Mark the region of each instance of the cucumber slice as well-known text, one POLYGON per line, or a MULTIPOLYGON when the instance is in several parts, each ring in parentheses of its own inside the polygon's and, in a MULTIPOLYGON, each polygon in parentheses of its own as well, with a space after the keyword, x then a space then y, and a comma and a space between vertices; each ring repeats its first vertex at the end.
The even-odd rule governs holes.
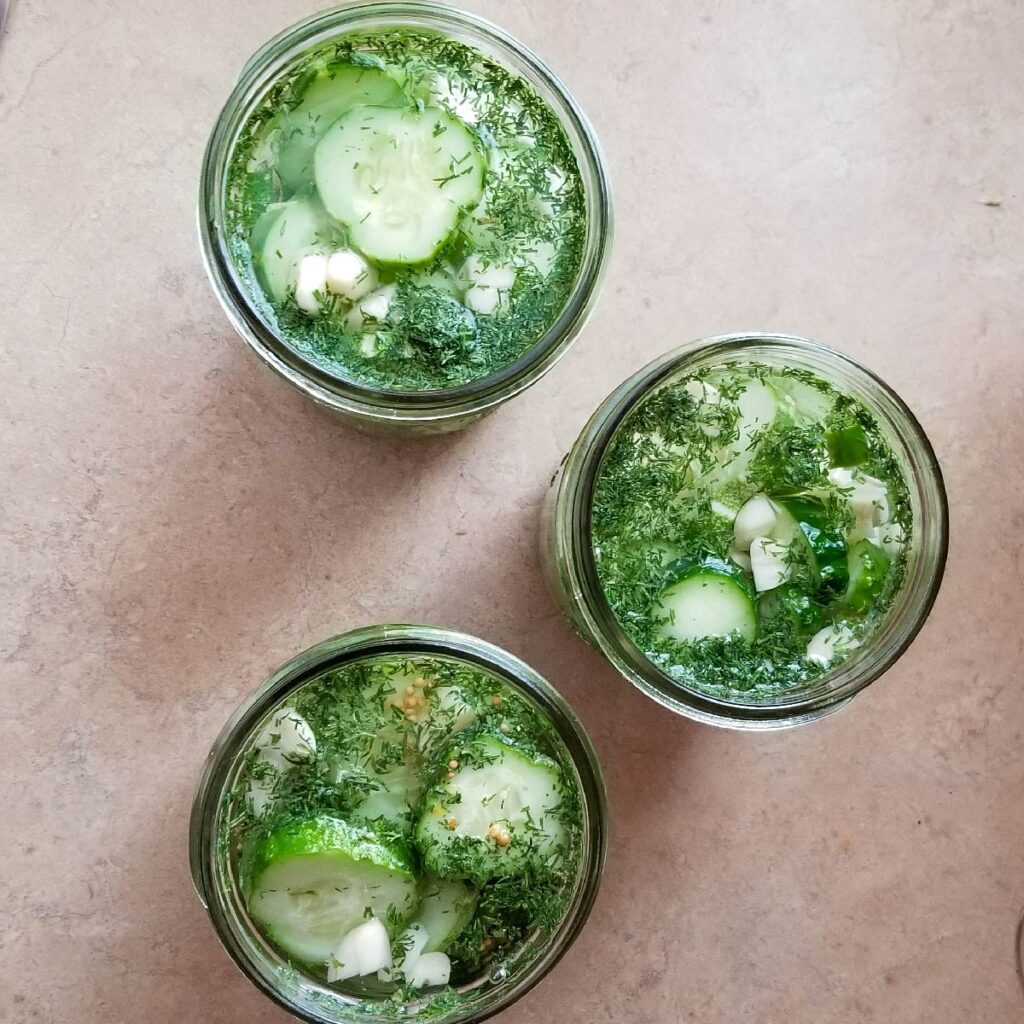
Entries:
POLYGON ((478 891, 465 881, 443 879, 427 875, 422 884, 422 901, 411 926, 419 925, 425 929, 427 937, 423 952, 445 951, 464 929, 472 918, 477 905, 478 891))
POLYGON ((561 771, 552 759, 525 751, 493 733, 480 733, 446 751, 441 760, 450 767, 438 785, 427 791, 414 838, 427 869, 444 878, 467 878, 481 884, 491 878, 521 874, 531 866, 541 866, 565 844, 566 834, 558 813, 564 800, 561 771))
POLYGON ((372 821, 382 818, 388 822, 403 828, 409 828, 412 811, 418 804, 423 791, 422 770, 416 759, 407 758, 379 773, 372 771, 372 765, 367 765, 367 776, 380 787, 372 790, 358 803, 353 812, 353 818, 372 821))
POLYGON ((867 611, 881 595, 891 562, 889 556, 879 547, 866 538, 855 543, 848 554, 849 580, 844 600, 847 605, 855 611, 862 612, 867 611))
POLYGON ((658 628, 664 636, 683 642, 694 641, 709 637, 721 637, 736 633, 749 642, 755 638, 757 621, 753 596, 749 586, 739 570, 728 563, 717 560, 710 560, 700 563, 683 563, 671 574, 675 580, 658 596, 653 612, 663 620, 658 628))
MULTIPOLYGON (((773 499, 788 515, 795 526, 794 536, 803 538, 808 552, 810 569, 820 589, 830 593, 837 593, 846 587, 849 576, 846 541, 842 533, 834 527, 822 502, 818 499, 810 497, 783 497, 773 499)), ((781 523, 776 536, 785 531, 781 523)))
POLYGON ((357 67, 334 61, 318 71, 303 92, 297 105, 285 113, 281 120, 276 169, 284 187, 291 193, 312 182, 314 153, 317 143, 334 121, 356 106, 367 105, 389 106, 403 101, 402 90, 395 80, 382 71, 357 67))
POLYGON ((269 298, 275 302, 282 302, 294 286, 299 261, 309 253, 326 251, 321 239, 325 226, 322 215, 316 206, 308 200, 294 200, 269 207, 254 224, 250 237, 250 246, 255 270, 260 283, 269 298))
POLYGON ((373 831, 325 815, 280 828, 247 854, 241 870, 248 911, 280 948, 299 961, 325 964, 342 938, 363 922, 366 911, 387 922, 407 919, 417 904, 417 882, 413 863, 408 853, 381 840, 373 831))
POLYGON ((383 263, 414 264, 430 261, 451 235, 462 211, 476 203, 482 194, 484 163, 469 131, 457 120, 437 107, 421 110, 366 106, 350 110, 331 125, 315 148, 314 167, 316 185, 327 212, 350 227, 351 241, 367 256, 383 263))

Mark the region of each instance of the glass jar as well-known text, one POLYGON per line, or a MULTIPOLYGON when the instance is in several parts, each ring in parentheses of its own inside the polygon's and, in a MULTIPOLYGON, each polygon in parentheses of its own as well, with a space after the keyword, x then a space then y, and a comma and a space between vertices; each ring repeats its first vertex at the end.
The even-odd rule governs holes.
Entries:
POLYGON ((348 5, 314 15, 274 37, 248 61, 216 122, 204 156, 200 184, 198 224, 204 262, 215 293, 234 328, 263 361, 297 389, 358 427, 385 432, 436 433, 461 429, 535 383, 561 358, 580 332, 592 308, 604 270, 612 233, 611 197, 605 168, 592 127, 564 85, 537 55, 497 27, 474 15, 429 2, 371 2, 348 5), (576 284, 557 319, 530 349, 509 365, 485 378, 449 389, 417 392, 387 391, 364 387, 307 360, 278 337, 252 299, 231 255, 225 228, 226 179, 232 153, 242 127, 269 90, 304 54, 348 32, 399 26, 435 30, 481 50, 526 80, 556 114, 575 154, 585 195, 587 231, 576 284))
POLYGON ((948 504, 936 456, 918 421, 897 394, 871 371, 833 349, 796 336, 769 334, 733 334, 699 341, 664 354, 617 387, 593 415, 564 461, 549 491, 542 532, 542 557, 548 582, 575 629, 641 691, 665 707, 702 722, 739 729, 775 729, 807 723, 839 709, 884 672, 905 652, 922 626, 936 598, 944 570, 948 544, 948 504), (877 419, 903 469, 911 498, 913 529, 904 584, 869 644, 810 684, 766 698, 724 699, 708 696, 671 678, 656 666, 633 644, 614 616, 599 582, 591 543, 590 522, 593 490, 607 445, 628 412, 651 391, 670 380, 721 362, 738 359, 812 371, 862 403, 877 419))
MULTIPOLYGON (((515 1002, 551 970, 579 934, 589 914, 600 885, 607 842, 607 809, 603 779, 595 751, 577 718, 561 696, 529 666, 496 646, 454 631, 431 626, 381 625, 356 630, 327 640, 298 655, 275 672, 231 716, 211 749, 195 796, 190 823, 190 865, 194 887, 226 949, 245 976, 274 1001, 303 1020, 320 1024, 368 1024, 385 1018, 363 999, 334 990, 288 964, 254 927, 242 902, 235 870, 221 840, 226 801, 255 733, 269 712, 300 687, 328 671, 365 658, 431 656, 458 660, 493 674, 532 700, 550 720, 574 770, 582 807, 580 863, 563 919, 551 933, 537 937, 524 955, 514 954, 505 962, 492 965, 487 976, 459 989, 464 999, 442 1014, 436 1005, 420 1015, 431 1003, 428 997, 398 1006, 403 1020, 429 1019, 440 1024, 467 1024, 483 1020, 515 1002)), ((389 1002, 390 1020, 397 1007, 389 1002)))

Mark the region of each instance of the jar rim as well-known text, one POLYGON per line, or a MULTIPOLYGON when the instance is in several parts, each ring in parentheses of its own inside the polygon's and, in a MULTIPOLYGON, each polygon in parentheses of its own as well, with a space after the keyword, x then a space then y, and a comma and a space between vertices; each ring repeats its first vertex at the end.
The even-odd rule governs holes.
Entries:
POLYGON ((565 84, 533 50, 487 19, 432 0, 359 0, 311 15, 277 34, 250 57, 218 116, 203 156, 198 205, 198 227, 204 264, 215 292, 233 327, 261 359, 287 381, 322 405, 382 422, 443 422, 486 411, 527 389, 549 371, 575 341, 593 310, 604 275, 613 231, 611 193, 606 165, 593 127, 565 84), (586 203, 586 238, 577 278, 555 322, 517 359, 488 375, 451 388, 411 391, 374 388, 312 362, 283 340, 260 313, 233 260, 224 227, 226 180, 237 136, 259 100, 294 60, 309 50, 337 36, 372 25, 412 26, 461 33, 455 38, 482 49, 515 74, 523 76, 554 112, 575 154, 586 203))
POLYGON ((831 347, 797 335, 766 332, 739 332, 696 340, 666 352, 626 379, 599 406, 567 455, 555 497, 554 553, 564 598, 571 606, 585 634, 624 677, 649 697, 673 711, 706 723, 740 729, 776 729, 803 724, 837 711, 891 667, 909 647, 926 620, 940 590, 948 549, 948 503, 939 462, 923 427, 905 402, 881 377, 855 359, 831 347), (758 363, 757 348, 810 370, 844 391, 854 383, 870 395, 869 410, 883 421, 886 435, 900 459, 915 512, 914 534, 921 537, 915 574, 910 572, 871 642, 811 684, 758 701, 711 696, 669 675, 648 658, 624 631, 612 611, 598 577, 591 536, 591 515, 594 488, 607 447, 626 416, 652 391, 687 369, 740 357, 758 363))
MULTIPOLYGON (((477 637, 441 627, 422 625, 390 624, 365 627, 328 638, 288 660, 241 702, 223 726, 208 755, 192 804, 189 841, 190 864, 193 886, 224 948, 245 976, 278 1005, 312 1024, 338 1024, 351 1021, 367 1024, 379 1019, 375 1013, 359 1011, 360 1001, 310 981, 306 986, 316 997, 300 1004, 281 988, 280 968, 239 929, 231 903, 238 893, 225 893, 220 858, 220 814, 233 772, 250 736, 270 711, 293 692, 335 668, 370 658, 419 655, 455 659, 489 672, 532 700, 550 721, 574 769, 582 808, 581 858, 568 907, 558 926, 544 940, 537 954, 507 986, 502 983, 467 1000, 466 1006, 441 1019, 444 1024, 474 1024, 506 1008, 532 988, 554 967, 575 940, 589 916, 600 887, 607 849, 608 809, 603 776, 594 746, 572 708, 548 681, 518 657, 477 637), (334 1008, 335 1016, 319 1015, 334 1008)), ((416 1020, 415 1012, 403 1019, 416 1020)))

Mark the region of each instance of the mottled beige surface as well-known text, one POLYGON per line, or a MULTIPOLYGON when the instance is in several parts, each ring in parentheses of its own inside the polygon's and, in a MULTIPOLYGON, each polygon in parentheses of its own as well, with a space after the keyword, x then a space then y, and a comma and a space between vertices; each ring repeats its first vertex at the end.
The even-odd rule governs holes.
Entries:
POLYGON ((584 339, 538 387, 469 433, 417 445, 369 439, 345 431, 264 370, 233 335, 202 277, 192 208, 202 144, 238 67, 263 39, 311 9, 299 1, 16 0, 0 50, 0 283, 3 411, 0 624, 3 811, 0 1020, 236 1024, 285 1020, 229 964, 191 891, 186 868, 186 816, 201 759, 229 711, 272 667, 323 636, 377 620, 435 621, 480 634, 524 656, 568 695, 594 736, 606 769, 615 828, 604 886, 589 927, 558 969, 502 1020, 646 1024, 1011 1022, 1024 1010, 1014 974, 1011 939, 1024 896, 1023 633, 1024 555, 1022 253, 1024 242, 1024 10, 1018 0, 738 0, 473 3, 544 53, 575 91, 601 133, 617 191, 618 240, 603 299, 584 339), (801 732, 750 737, 698 727, 648 704, 567 631, 542 585, 535 556, 536 512, 547 478, 592 408, 616 382, 674 342, 743 327, 788 330, 828 340, 879 370, 917 410, 943 459, 952 507, 952 544, 946 582, 931 620, 905 659, 844 713, 801 732))

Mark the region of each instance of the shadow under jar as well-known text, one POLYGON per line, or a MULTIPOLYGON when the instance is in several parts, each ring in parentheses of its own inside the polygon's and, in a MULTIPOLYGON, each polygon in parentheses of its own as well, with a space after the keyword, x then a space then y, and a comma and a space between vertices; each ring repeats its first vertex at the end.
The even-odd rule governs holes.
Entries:
POLYGON ((303 1020, 325 1024, 364 1024, 384 1020, 426 1020, 460 1024, 484 1020, 519 999, 555 965, 582 929, 597 893, 604 864, 607 814, 603 780, 594 750, 576 717, 553 688, 520 660, 481 640, 437 627, 390 625, 364 628, 324 641, 281 667, 233 714, 210 752, 192 809, 189 858, 195 887, 225 948, 248 978, 273 1000, 303 1020))
POLYGON ((788 335, 735 334, 706 340, 669 352, 620 385, 597 410, 572 448, 549 492, 541 545, 548 582, 575 628, 642 692, 671 710, 706 723, 740 729, 774 729, 803 724, 835 711, 887 670, 907 649, 927 617, 940 587, 948 545, 948 509, 941 473, 933 450, 914 415, 890 387, 854 360, 812 341, 788 335))
POLYGON ((472 15, 435 3, 353 4, 313 16, 275 37, 250 59, 219 116, 205 153, 199 197, 199 229, 204 261, 215 291, 233 326, 263 361, 302 392, 364 429, 429 433, 460 429, 533 384, 562 356, 583 327, 597 293, 612 232, 609 187, 593 130, 566 88, 536 55, 498 28, 472 15))

